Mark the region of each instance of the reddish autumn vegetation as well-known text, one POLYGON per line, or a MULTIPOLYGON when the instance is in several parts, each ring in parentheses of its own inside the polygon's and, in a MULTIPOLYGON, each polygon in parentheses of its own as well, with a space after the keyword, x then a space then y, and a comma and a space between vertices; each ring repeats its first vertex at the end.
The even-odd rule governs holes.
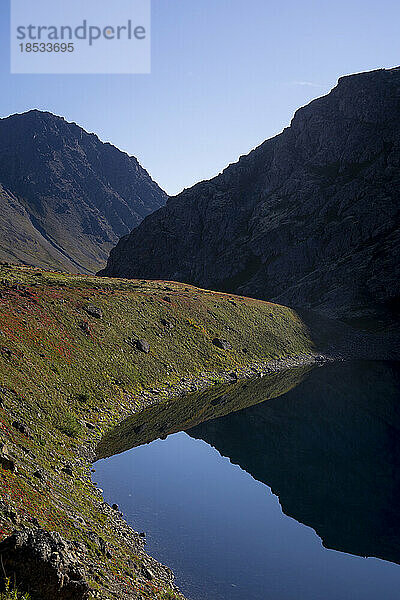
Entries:
POLYGON ((225 371, 240 370, 253 363, 312 352, 312 345, 307 329, 295 312, 284 307, 246 298, 203 290, 181 284, 166 282, 116 280, 39 271, 35 269, 2 265, 0 269, 0 440, 2 444, 0 474, 0 541, 16 529, 27 527, 59 532, 66 539, 77 543, 88 583, 103 598, 168 598, 181 597, 171 587, 169 575, 144 553, 143 545, 122 521, 115 522, 90 479, 91 448, 112 425, 143 407, 148 389, 158 387, 158 403, 180 385, 181 380, 200 378, 215 382, 225 371))

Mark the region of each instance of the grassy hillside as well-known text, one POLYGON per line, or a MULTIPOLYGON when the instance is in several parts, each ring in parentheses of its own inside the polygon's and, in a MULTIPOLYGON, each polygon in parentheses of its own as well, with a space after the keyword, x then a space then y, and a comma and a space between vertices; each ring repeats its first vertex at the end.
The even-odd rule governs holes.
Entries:
POLYGON ((59 532, 67 539, 81 543, 80 562, 84 565, 91 587, 99 591, 98 598, 178 598, 170 589, 170 576, 146 556, 138 538, 127 532, 121 519, 116 521, 91 482, 89 456, 94 445, 110 427, 151 402, 161 402, 184 389, 190 390, 193 380, 217 383, 225 372, 240 372, 251 365, 284 357, 311 353, 313 345, 305 325, 291 309, 265 302, 198 289, 187 285, 158 281, 132 281, 69 275, 3 264, 0 268, 0 440, 3 444, 0 472, 0 541, 15 529, 37 527, 59 532), (150 564, 154 577, 145 576, 150 564), (16 465, 10 470, 5 457, 16 465))
POLYGON ((74 272, 76 267, 66 256, 56 250, 52 245, 33 224, 27 211, 19 199, 6 191, 0 184, 0 261, 10 261, 22 264, 38 264, 47 269, 55 269, 74 272))

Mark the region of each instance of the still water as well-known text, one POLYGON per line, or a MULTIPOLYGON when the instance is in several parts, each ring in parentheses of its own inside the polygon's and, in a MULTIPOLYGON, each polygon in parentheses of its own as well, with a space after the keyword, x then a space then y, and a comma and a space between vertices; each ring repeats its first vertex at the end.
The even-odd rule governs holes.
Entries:
POLYGON ((400 480, 400 368, 394 363, 355 363, 323 367, 309 372, 298 370, 274 377, 245 382, 188 397, 189 404, 197 410, 189 417, 181 411, 182 403, 153 408, 111 433, 99 456, 125 451, 96 463, 96 479, 109 502, 117 502, 134 529, 147 532, 147 551, 174 570, 177 583, 189 599, 200 600, 398 600, 400 596, 400 480), (165 440, 156 439, 161 431, 168 436, 165 440))

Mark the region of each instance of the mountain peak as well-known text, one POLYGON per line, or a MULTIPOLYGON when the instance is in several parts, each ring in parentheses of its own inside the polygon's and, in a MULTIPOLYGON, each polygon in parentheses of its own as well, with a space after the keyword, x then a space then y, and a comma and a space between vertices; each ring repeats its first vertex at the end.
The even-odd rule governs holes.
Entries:
POLYGON ((400 234, 398 204, 400 189, 400 145, 400 68, 349 75, 342 78, 331 92, 297 111, 289 127, 229 167, 217 177, 183 192, 146 219, 111 252, 107 267, 102 275, 177 280, 216 290, 229 291, 347 318, 391 313, 398 308, 400 293, 400 234))
POLYGON ((146 216, 165 203, 166 195, 139 164, 136 158, 128 155, 109 143, 103 143, 94 133, 88 133, 81 127, 49 112, 34 109, 27 112, 0 119, 0 204, 3 214, 0 229, 4 242, 0 246, 0 259, 46 267, 53 266, 64 270, 94 272, 104 264, 111 247, 146 216))

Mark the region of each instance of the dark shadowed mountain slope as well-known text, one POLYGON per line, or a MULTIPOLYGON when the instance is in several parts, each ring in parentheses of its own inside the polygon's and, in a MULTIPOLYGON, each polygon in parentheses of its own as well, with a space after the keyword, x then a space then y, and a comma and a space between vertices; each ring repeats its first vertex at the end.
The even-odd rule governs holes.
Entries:
POLYGON ((88 133, 78 126, 50 113, 35 110, 0 120, 0 259, 24 263, 47 268, 52 267, 71 271, 94 272, 105 264, 109 250, 147 215, 165 203, 166 195, 139 164, 136 158, 127 155, 108 143, 102 143, 96 135, 88 133))
POLYGON ((220 175, 183 192, 149 217, 129 235, 123 238, 112 252, 103 275, 173 279, 213 289, 225 290, 319 311, 331 316, 360 316, 382 314, 398 309, 400 280, 400 68, 359 74, 341 78, 337 86, 326 96, 315 100, 296 113, 290 127, 229 167, 220 175))

